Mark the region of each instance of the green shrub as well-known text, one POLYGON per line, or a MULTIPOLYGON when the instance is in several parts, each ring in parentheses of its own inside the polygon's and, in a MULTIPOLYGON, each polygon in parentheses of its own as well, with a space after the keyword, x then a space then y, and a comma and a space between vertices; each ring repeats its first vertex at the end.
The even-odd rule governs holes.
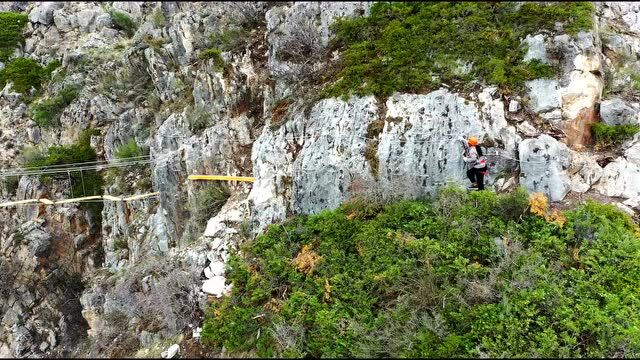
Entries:
POLYGON ((27 15, 22 13, 6 12, 0 12, 0 61, 5 62, 12 56, 16 48, 23 40, 22 30, 28 21, 27 15))
POLYGON ((128 14, 116 10, 108 11, 115 28, 124 32, 128 37, 132 37, 135 33, 137 29, 137 25, 131 18, 128 14))
POLYGON ((618 145, 631 138, 637 133, 640 132, 640 126, 631 124, 619 125, 609 125, 602 123, 596 123, 592 125, 592 131, 596 144, 603 146, 607 146, 618 145))
POLYGON ((15 196, 17 192, 18 187, 20 178, 20 176, 7 176, 2 178, 2 184, 4 189, 9 197, 15 196))
POLYGON ((79 86, 73 85, 63 87, 55 96, 46 99, 32 106, 31 110, 33 119, 41 128, 56 127, 60 125, 59 120, 59 116, 66 106, 68 106, 77 96, 80 90, 79 86))
POLYGON ((225 63, 221 55, 221 50, 217 49, 206 49, 201 52, 198 56, 199 58, 204 60, 213 59, 214 63, 214 68, 216 71, 220 71, 224 68, 225 64, 225 63))
POLYGON ((166 42, 165 38, 159 37, 161 38, 156 38, 148 36, 145 36, 143 39, 144 42, 155 49, 161 49, 162 47, 166 42))
POLYGON ((55 62, 52 66, 43 67, 37 62, 35 60, 28 58, 17 58, 6 64, 5 68, 0 71, 0 88, 5 86, 7 82, 13 82, 13 90, 20 93, 27 93, 32 87, 39 91, 42 82, 50 78, 51 73, 55 68, 55 62))
POLYGON ((249 34, 246 29, 240 28, 242 29, 230 29, 219 32, 214 33, 209 36, 210 43, 210 47, 216 49, 227 52, 233 52, 243 50, 247 42, 249 34))
POLYGON ((135 138, 131 138, 128 142, 124 143, 114 151, 114 155, 116 159, 121 159, 134 158, 139 157, 143 155, 143 150, 136 144, 135 138))
POLYGON ((464 189, 444 188, 435 201, 403 201, 376 209, 363 202, 309 216, 298 216, 283 223, 270 225, 265 233, 240 248, 241 254, 233 254, 228 263, 226 277, 234 284, 230 295, 213 302, 206 315, 202 335, 203 342, 216 350, 224 348, 229 356, 249 354, 260 357, 606 357, 618 356, 633 357, 640 355, 640 304, 635 291, 640 284, 640 231, 628 216, 612 206, 589 202, 566 213, 567 222, 562 226, 528 212, 524 191, 500 196, 487 191, 468 193, 464 189), (368 209, 361 214, 356 213, 363 205, 368 209))
POLYGON ((188 114, 187 119, 188 126, 190 131, 194 134, 199 135, 208 127, 212 125, 212 116, 210 112, 206 111, 206 109, 200 106, 197 106, 188 114))
POLYGON ((341 64, 336 76, 337 81, 327 86, 323 92, 324 96, 374 95, 387 96, 396 91, 419 92, 436 89, 444 82, 454 85, 462 85, 476 79, 501 86, 505 91, 519 89, 525 81, 554 75, 552 67, 536 61, 524 63, 523 58, 526 51, 520 43, 526 34, 553 31, 556 22, 563 23, 566 31, 572 34, 592 27, 593 4, 585 2, 563 3, 543 5, 535 3, 518 4, 511 2, 393 2, 389 3, 376 3, 372 6, 370 16, 338 20, 333 26, 336 34, 332 41, 331 50, 341 50, 341 64), (471 70, 466 74, 459 69, 462 64, 471 64, 471 70))
POLYGON ((165 17, 162 9, 159 5, 154 11, 152 15, 152 24, 157 28, 164 26, 166 23, 166 17, 165 17))
MULTIPOLYGON (((99 134, 99 130, 93 129, 88 129, 82 132, 77 142, 70 145, 49 147, 45 152, 39 152, 30 151, 28 156, 26 156, 25 168, 31 170, 42 169, 54 165, 71 164, 96 161, 96 154, 94 150, 90 145, 90 136, 99 134)), ((98 195, 103 195, 103 178, 94 170, 83 170, 82 172, 78 171, 72 171, 68 174, 46 174, 39 176, 42 181, 53 178, 65 179, 71 177, 71 195, 75 197, 98 195)), ((83 203, 82 206, 98 215, 102 208, 102 202, 96 203, 83 203)))
POLYGON ((207 222, 211 217, 215 216, 226 202, 230 195, 230 192, 227 186, 222 184, 217 184, 208 186, 198 191, 194 198, 195 200, 193 205, 190 210, 192 220, 201 230, 205 227, 207 222))

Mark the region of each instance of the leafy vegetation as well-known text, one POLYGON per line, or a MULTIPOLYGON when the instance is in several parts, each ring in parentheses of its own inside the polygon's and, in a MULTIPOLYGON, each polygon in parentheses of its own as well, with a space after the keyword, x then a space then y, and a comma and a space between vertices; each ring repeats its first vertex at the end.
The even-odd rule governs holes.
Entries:
POLYGON ((560 3, 543 5, 536 3, 518 4, 514 2, 392 2, 388 3, 376 3, 372 6, 370 16, 338 20, 334 25, 335 37, 332 41, 332 50, 341 50, 342 63, 335 83, 329 85, 323 92, 324 96, 374 95, 387 96, 396 91, 419 92, 437 88, 444 82, 454 85, 470 84, 477 79, 500 86, 505 92, 521 87, 525 81, 554 75, 554 70, 549 66, 534 60, 524 63, 523 58, 526 50, 520 43, 526 34, 553 31, 556 23, 562 23, 567 33, 572 34, 592 28, 593 4, 586 2, 560 3))
POLYGON ((193 205, 190 209, 191 219, 199 229, 203 229, 209 219, 217 214, 230 196, 230 192, 227 186, 218 184, 212 186, 208 186, 199 190, 195 197, 195 201, 193 205))
POLYGON ((213 48, 209 49, 207 49, 202 51, 198 56, 199 58, 204 60, 213 59, 214 67, 215 71, 220 71, 224 68, 225 64, 224 60, 221 55, 222 54, 221 50, 213 48))
POLYGON ((120 159, 134 158, 142 156, 144 153, 141 147, 138 146, 134 138, 130 138, 126 143, 124 143, 114 151, 115 158, 120 159))
POLYGON ((69 85, 61 89, 58 94, 42 101, 37 104, 33 105, 31 110, 33 119, 39 126, 43 128, 56 127, 60 125, 59 120, 59 116, 66 106, 68 106, 78 95, 80 88, 75 85, 69 85))
MULTIPOLYGON (((116 167, 107 169, 104 175, 105 184, 112 185, 110 195, 128 195, 137 191, 147 191, 152 188, 151 175, 151 169, 148 165, 144 165, 116 167)), ((131 138, 113 151, 116 161, 120 160, 133 159, 148 154, 148 151, 140 147, 135 140, 135 138, 131 138)))
POLYGON ((4 87, 8 81, 13 82, 13 90, 20 93, 26 93, 32 88, 39 90, 41 87, 42 82, 50 78, 53 71, 60 66, 60 61, 53 61, 44 67, 34 60, 29 58, 17 58, 6 64, 5 68, 0 71, 0 87, 4 87))
MULTIPOLYGON (((90 145, 91 136, 100 134, 98 129, 88 129, 82 132, 77 142, 74 144, 62 146, 54 146, 49 148, 43 153, 33 153, 28 156, 25 165, 25 167, 31 170, 45 168, 49 166, 89 162, 96 160, 96 153, 90 145)), ((44 181, 48 179, 58 177, 61 179, 71 178, 71 190, 72 196, 80 196, 103 195, 103 178, 94 170, 83 170, 82 172, 76 171, 66 174, 45 174, 40 176, 40 179, 44 181)), ((82 203, 86 208, 94 210, 95 214, 99 214, 103 203, 82 203)))
POLYGON ((152 23, 156 29, 164 26, 166 23, 166 18, 162 9, 159 5, 154 11, 152 15, 152 23))
POLYGON ((597 145, 606 147, 620 144, 634 136, 636 133, 640 132, 640 126, 631 124, 617 125, 609 125, 602 123, 596 123, 592 125, 592 131, 596 144, 597 145))
POLYGON ((22 13, 8 12, 0 12, 0 61, 5 62, 12 56, 16 48, 23 40, 22 30, 27 23, 28 19, 27 15, 22 13))
POLYGON ((547 200, 537 194, 529 198, 522 189, 504 196, 485 191, 468 193, 462 189, 444 188, 434 201, 404 201, 384 206, 368 200, 355 201, 316 215, 295 217, 282 224, 274 224, 252 242, 247 243, 228 261, 227 277, 233 284, 231 294, 213 303, 207 314, 202 334, 203 339, 211 348, 224 348, 229 355, 276 357, 634 357, 640 356, 640 301, 636 294, 640 281, 640 231, 629 217, 612 206, 589 202, 565 213, 549 210, 547 200), (565 221, 554 221, 554 214, 565 221))
POLYGON ((128 14, 113 9, 108 12, 110 16, 115 28, 124 32, 128 37, 132 37, 135 33, 137 29, 137 25, 131 18, 128 14))
POLYGON ((249 32, 243 28, 238 29, 229 29, 211 34, 209 38, 210 44, 210 48, 214 48, 223 51, 228 52, 226 51, 232 52, 242 50, 246 46, 247 40, 249 36, 249 32))
POLYGON ((195 106, 192 111, 188 113, 187 120, 188 126, 190 131, 194 134, 199 135, 208 127, 212 125, 212 114, 203 107, 201 106, 195 106))

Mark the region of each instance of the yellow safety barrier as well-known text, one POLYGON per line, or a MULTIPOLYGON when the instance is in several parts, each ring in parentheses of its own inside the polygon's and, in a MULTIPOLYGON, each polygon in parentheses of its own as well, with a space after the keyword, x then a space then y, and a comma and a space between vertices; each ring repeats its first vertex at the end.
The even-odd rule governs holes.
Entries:
POLYGON ((188 178, 190 180, 216 180, 231 181, 235 181, 254 182, 256 178, 252 177, 231 176, 213 175, 189 175, 188 178))

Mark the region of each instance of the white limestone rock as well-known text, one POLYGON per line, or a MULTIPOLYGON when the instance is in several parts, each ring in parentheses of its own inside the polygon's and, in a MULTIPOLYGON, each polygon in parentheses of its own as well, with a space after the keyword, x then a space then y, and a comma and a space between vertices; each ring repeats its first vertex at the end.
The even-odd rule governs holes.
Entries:
POLYGON ((204 281, 202 287, 202 291, 208 294, 213 295, 219 298, 223 296, 230 288, 228 285, 225 285, 225 277, 221 276, 215 276, 210 279, 204 281))
POLYGON ((640 124, 640 112, 635 108, 629 105, 623 100, 619 98, 613 98, 602 102, 600 106, 600 114, 602 121, 608 125, 636 124, 640 124))
POLYGON ((541 34, 534 35, 536 36, 527 35, 524 41, 527 45, 527 52, 522 60, 525 62, 535 59, 539 60, 543 63, 549 64, 545 44, 545 37, 541 34))
POLYGON ((529 106, 533 112, 540 113, 548 112, 558 108, 562 105, 558 81, 553 79, 538 79, 526 82, 526 86, 529 90, 528 94, 530 99, 529 106))
POLYGON ((570 189, 570 180, 565 170, 569 167, 571 160, 571 155, 566 145, 545 134, 543 134, 536 138, 523 140, 519 145, 520 163, 521 170, 520 177, 520 184, 524 186, 529 192, 543 192, 549 197, 551 201, 561 201, 570 189))

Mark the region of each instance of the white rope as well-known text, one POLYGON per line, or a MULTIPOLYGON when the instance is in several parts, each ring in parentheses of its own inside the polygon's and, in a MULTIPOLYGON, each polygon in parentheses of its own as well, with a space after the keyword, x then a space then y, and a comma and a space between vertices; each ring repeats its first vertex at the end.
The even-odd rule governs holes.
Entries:
POLYGON ((42 204, 49 205, 58 205, 72 203, 87 203, 91 202, 94 203, 107 201, 120 202, 126 202, 139 200, 147 198, 157 197, 160 193, 158 192, 135 195, 126 197, 123 196, 119 197, 108 195, 98 195, 75 198, 58 200, 51 200, 46 198, 34 199, 30 199, 8 202, 0 203, 0 207, 4 207, 22 205, 38 205, 42 204))

